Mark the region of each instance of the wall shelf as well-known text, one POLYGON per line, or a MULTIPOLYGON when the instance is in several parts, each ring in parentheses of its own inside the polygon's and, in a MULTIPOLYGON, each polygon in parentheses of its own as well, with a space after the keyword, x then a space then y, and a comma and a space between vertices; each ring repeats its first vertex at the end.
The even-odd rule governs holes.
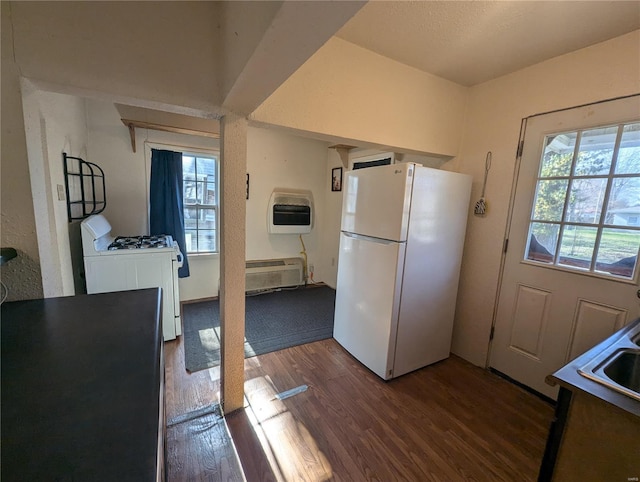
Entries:
POLYGON ((76 220, 81 220, 91 215, 100 213, 106 208, 106 199, 105 178, 103 170, 97 165, 77 157, 72 157, 63 152, 63 157, 67 206, 67 210, 69 222, 76 220))
POLYGON ((135 127, 140 128, 149 129, 167 132, 213 138, 218 138, 220 137, 219 133, 191 129, 171 126, 154 123, 132 120, 124 118, 120 120, 128 127, 129 131, 132 149, 135 154, 136 150, 135 127))
POLYGON ((334 149, 338 152, 345 169, 348 168, 348 161, 349 151, 357 147, 349 145, 342 144, 337 144, 328 147, 334 149))

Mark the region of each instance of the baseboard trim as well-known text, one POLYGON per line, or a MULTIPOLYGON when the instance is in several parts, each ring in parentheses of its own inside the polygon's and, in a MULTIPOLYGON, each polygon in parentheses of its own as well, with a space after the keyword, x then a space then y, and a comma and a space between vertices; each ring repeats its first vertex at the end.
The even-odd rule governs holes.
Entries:
POLYGON ((496 368, 488 367, 489 371, 493 373, 511 383, 534 395, 553 406, 556 406, 556 401, 549 397, 531 388, 503 373, 495 369, 496 368))
MULTIPOLYGON (((218 295, 217 296, 209 297, 201 298, 186 300, 181 300, 180 303, 181 306, 185 304, 197 303, 209 301, 214 301, 219 299, 218 295)), ((322 282, 316 282, 312 283, 308 283, 307 285, 301 285, 296 288, 298 289, 303 289, 320 287, 329 286, 322 282)), ((266 290, 264 292, 270 292, 277 291, 283 289, 288 289, 286 288, 276 288, 278 289, 266 290)))

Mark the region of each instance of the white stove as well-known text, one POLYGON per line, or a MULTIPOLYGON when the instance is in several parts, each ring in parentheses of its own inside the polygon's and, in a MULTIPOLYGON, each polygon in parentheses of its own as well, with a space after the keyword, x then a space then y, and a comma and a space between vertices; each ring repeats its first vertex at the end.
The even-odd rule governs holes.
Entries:
POLYGON ((89 294, 156 287, 162 288, 162 323, 164 341, 174 339, 181 334, 181 326, 178 279, 177 269, 182 266, 183 258, 177 243, 168 235, 112 236, 110 224, 103 215, 99 214, 88 217, 81 222, 81 230, 87 291, 89 294))

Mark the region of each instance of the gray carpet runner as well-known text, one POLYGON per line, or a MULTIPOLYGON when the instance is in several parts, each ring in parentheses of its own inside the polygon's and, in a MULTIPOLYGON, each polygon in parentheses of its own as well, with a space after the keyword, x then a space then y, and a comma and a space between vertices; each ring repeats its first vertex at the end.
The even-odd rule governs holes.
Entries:
MULTIPOLYGON (((335 290, 325 286, 320 286, 274 292, 246 298, 245 333, 245 354, 246 358, 332 337, 335 299, 335 290)), ((183 333, 185 353, 185 366, 190 373, 220 365, 220 321, 219 300, 183 304, 183 333)))

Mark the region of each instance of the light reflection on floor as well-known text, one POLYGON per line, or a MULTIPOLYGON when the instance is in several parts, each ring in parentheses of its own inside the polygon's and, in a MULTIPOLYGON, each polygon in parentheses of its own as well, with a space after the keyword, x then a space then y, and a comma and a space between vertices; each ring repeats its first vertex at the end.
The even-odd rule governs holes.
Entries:
MULTIPOLYGON (((244 388, 245 394, 244 411, 272 473, 276 480, 286 482, 302 481, 319 482, 326 481, 332 477, 332 468, 325 455, 319 449, 311 433, 302 423, 296 421, 292 413, 287 409, 286 400, 277 399, 276 394, 295 387, 283 387, 283 390, 276 390, 269 376, 252 376, 260 364, 258 357, 244 359, 245 381, 244 388)), ((200 336, 203 346, 207 346, 212 340, 220 335, 212 329, 200 331, 200 336)), ((208 369, 211 380, 217 383, 220 379, 220 366, 208 369)), ((241 462, 244 455, 240 449, 235 447, 241 462)), ((303 393, 293 396, 305 396, 303 393)), ((220 400, 219 391, 216 398, 220 400)))
POLYGON ((248 405, 246 411, 275 477, 281 481, 298 481, 303 480, 313 482, 325 481, 332 477, 332 469, 325 455, 319 449, 313 437, 304 425, 296 421, 292 413, 287 409, 285 401, 276 398, 277 391, 268 376, 253 378, 245 382, 245 394, 248 405))

